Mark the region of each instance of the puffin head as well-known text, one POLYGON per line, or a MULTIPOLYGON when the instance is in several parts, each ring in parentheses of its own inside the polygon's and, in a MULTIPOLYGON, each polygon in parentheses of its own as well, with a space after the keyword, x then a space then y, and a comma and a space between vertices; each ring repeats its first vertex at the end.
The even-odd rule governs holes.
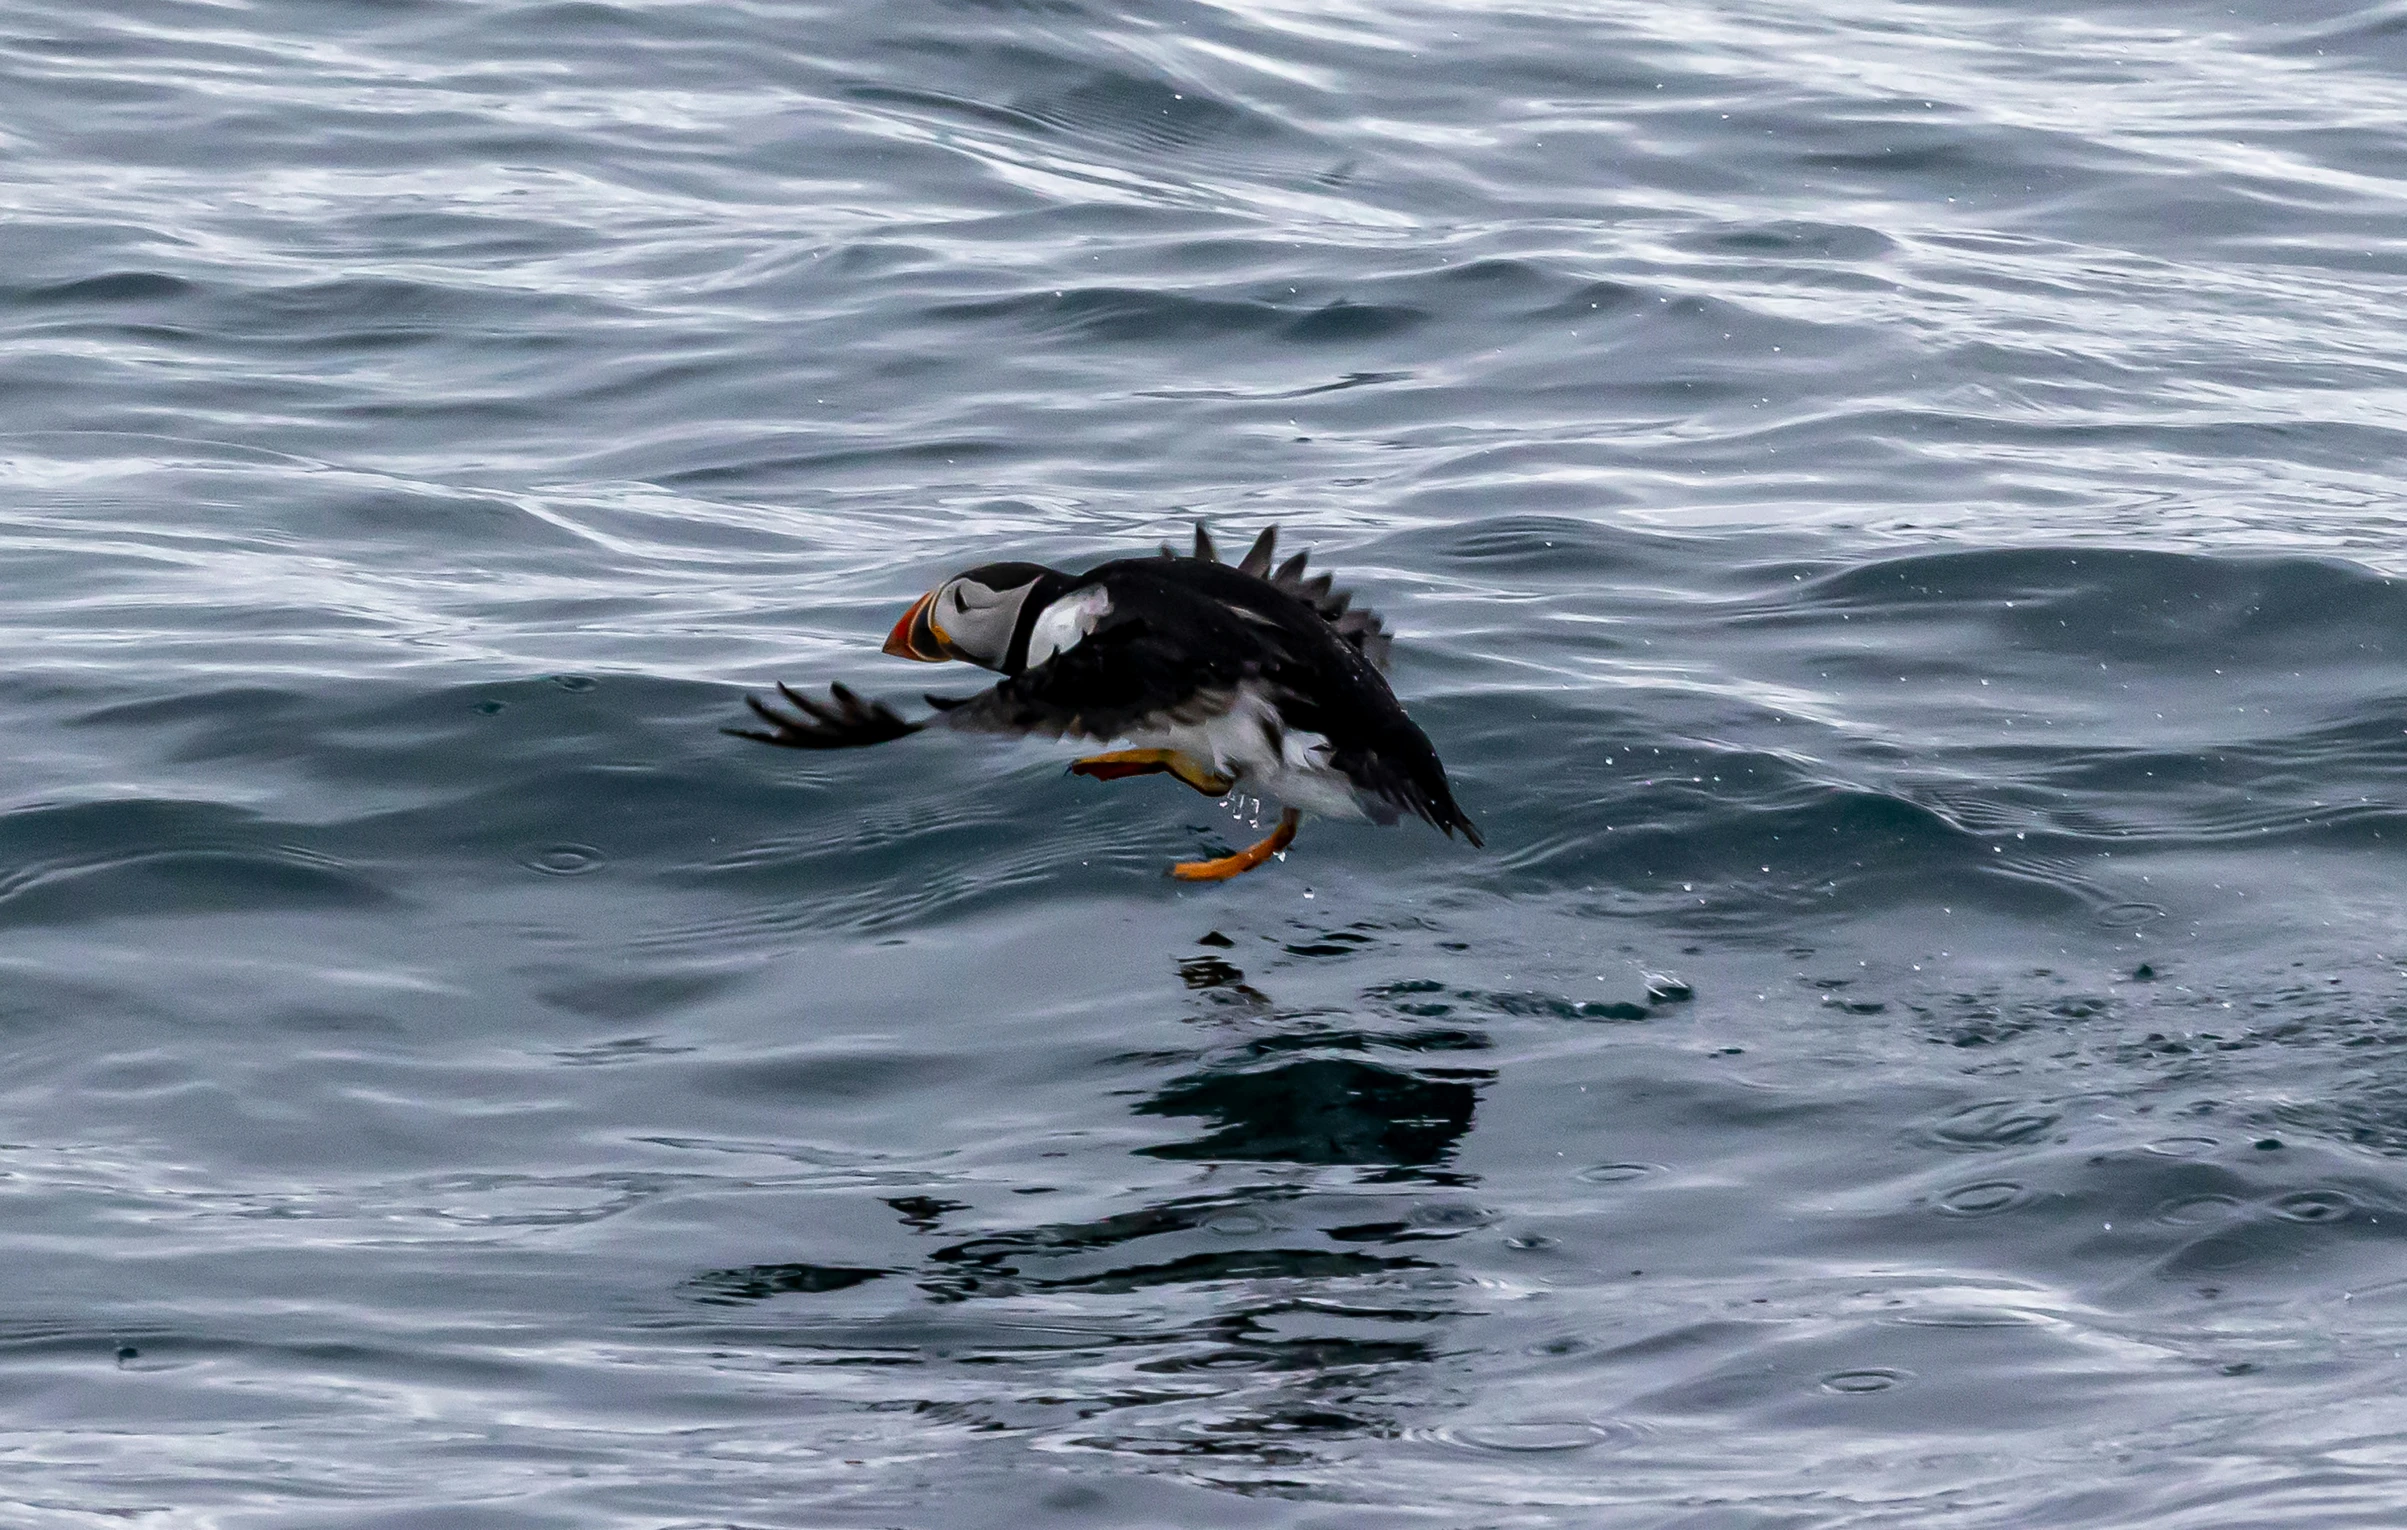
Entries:
POLYGON ((997 672, 1013 673, 1012 657, 1027 653, 1027 630, 1046 602, 1040 596, 1054 584, 1068 584, 1067 577, 1037 564, 1006 562, 981 566, 949 579, 912 604, 895 625, 883 649, 886 654, 927 662, 962 660, 997 672))

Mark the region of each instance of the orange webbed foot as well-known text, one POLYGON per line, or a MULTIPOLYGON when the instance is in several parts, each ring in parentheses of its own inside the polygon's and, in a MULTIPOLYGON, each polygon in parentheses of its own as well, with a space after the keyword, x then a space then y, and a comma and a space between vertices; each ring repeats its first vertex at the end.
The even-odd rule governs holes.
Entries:
POLYGON ((1170 875, 1181 880, 1198 881, 1217 881, 1226 880, 1256 868, 1286 848, 1293 840, 1300 822, 1300 814, 1295 808, 1283 809, 1278 825, 1269 836, 1246 849, 1227 856, 1205 861, 1176 863, 1170 869, 1170 875))

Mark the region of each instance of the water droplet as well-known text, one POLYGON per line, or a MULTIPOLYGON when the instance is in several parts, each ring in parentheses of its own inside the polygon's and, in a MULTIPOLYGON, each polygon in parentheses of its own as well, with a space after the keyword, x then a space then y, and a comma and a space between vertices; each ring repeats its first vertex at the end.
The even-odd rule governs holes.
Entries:
POLYGON ((1663 1166, 1643 1163, 1617 1162, 1597 1165, 1578 1170, 1575 1177, 1583 1181, 1595 1184, 1617 1184, 1636 1180, 1662 1171, 1663 1166))
POLYGON ((2236 1212, 2241 1203, 2235 1197, 2221 1194, 2203 1194, 2171 1200, 2159 1206, 2152 1214, 2156 1220, 2173 1225, 2186 1226, 2204 1225, 2226 1220, 2236 1212))
POLYGON ((2205 1136, 2174 1136, 2150 1142, 2146 1146, 2146 1151, 2164 1156, 2184 1158, 2198 1157, 2213 1151, 2220 1145, 2217 1139, 2205 1136))
POLYGON ((2136 928, 2169 916, 2169 910, 2161 905, 2140 900, 2126 900, 2105 905, 2095 912, 2094 917, 2099 924, 2112 928, 2136 928))
POLYGON ((2287 1220, 2304 1223, 2334 1223, 2346 1220, 2355 1211, 2357 1203, 2345 1193, 2329 1190, 2309 1190, 2286 1195, 2272 1202, 2269 1208, 2274 1214, 2287 1220))
POLYGON ((2061 1118, 2061 1112, 2042 1105, 2012 1100, 1996 1100, 1964 1107, 1944 1117, 1931 1133, 1942 1145, 1977 1150, 1986 1150, 2029 1143, 2054 1127, 2061 1118))
POLYGON ((1867 1368, 1833 1373, 1821 1379, 1820 1384, 1824 1390, 1841 1395, 1862 1395, 1885 1391, 1901 1384, 1909 1378, 1909 1373, 1885 1368, 1867 1368))
POLYGON ((1658 1004, 1688 1001, 1693 998, 1693 987, 1673 974, 1651 973, 1644 976, 1645 992, 1649 1001, 1658 1004))
POLYGON ((2016 1182, 1996 1180, 1966 1185, 1949 1191, 1941 1197, 1938 1209, 1947 1214, 1959 1216, 1986 1216, 2010 1209, 2028 1198, 2025 1188, 2016 1182))
POLYGON ((521 864, 531 869, 548 875, 567 876, 583 874, 600 866, 603 860, 602 853, 593 847, 569 844, 546 847, 522 859, 521 864))
POLYGON ((1526 1421, 1498 1421, 1450 1427, 1441 1433, 1455 1443, 1481 1450, 1519 1454, 1564 1452, 1589 1449, 1613 1437, 1613 1429, 1585 1420, 1530 1420, 1526 1421))

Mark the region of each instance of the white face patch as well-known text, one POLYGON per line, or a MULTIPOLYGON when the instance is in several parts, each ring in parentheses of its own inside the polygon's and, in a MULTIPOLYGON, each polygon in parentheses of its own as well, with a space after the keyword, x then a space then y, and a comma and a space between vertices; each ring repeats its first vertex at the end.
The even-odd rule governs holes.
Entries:
POLYGON ((1031 628, 1025 667, 1032 669, 1074 646, 1095 629, 1098 622, 1111 608, 1108 593, 1100 587, 1094 587, 1054 601, 1041 612, 1031 628))
POLYGON ((947 582, 938 590, 929 617, 956 656, 989 669, 999 668, 1008 649, 1020 606, 1028 592, 1025 586, 997 592, 965 576, 947 582))

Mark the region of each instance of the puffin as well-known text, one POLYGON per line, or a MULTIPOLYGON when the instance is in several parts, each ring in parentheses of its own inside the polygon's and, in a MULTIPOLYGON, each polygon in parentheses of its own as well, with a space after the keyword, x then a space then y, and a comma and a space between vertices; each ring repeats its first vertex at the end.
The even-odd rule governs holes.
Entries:
POLYGON ((1281 805, 1271 834, 1233 855, 1172 865, 1172 877, 1216 882, 1253 870, 1289 847, 1305 814, 1390 825, 1409 814, 1481 848, 1482 834, 1457 804, 1436 749, 1397 700, 1384 675, 1391 639, 1377 613, 1355 605, 1326 572, 1308 578, 1302 552, 1273 569, 1278 528, 1269 526, 1237 564, 1224 562, 1201 522, 1191 552, 1116 559, 1076 575, 1029 562, 984 563, 942 582, 903 611, 883 646, 887 655, 924 662, 964 661, 1003 676, 992 688, 969 696, 926 695, 932 714, 914 721, 838 682, 822 700, 777 683, 784 705, 745 696, 761 727, 722 730, 734 736, 789 748, 827 750, 874 746, 935 727, 964 732, 1125 744, 1072 762, 1069 773, 1104 781, 1161 773, 1215 799, 1240 790, 1281 805))

